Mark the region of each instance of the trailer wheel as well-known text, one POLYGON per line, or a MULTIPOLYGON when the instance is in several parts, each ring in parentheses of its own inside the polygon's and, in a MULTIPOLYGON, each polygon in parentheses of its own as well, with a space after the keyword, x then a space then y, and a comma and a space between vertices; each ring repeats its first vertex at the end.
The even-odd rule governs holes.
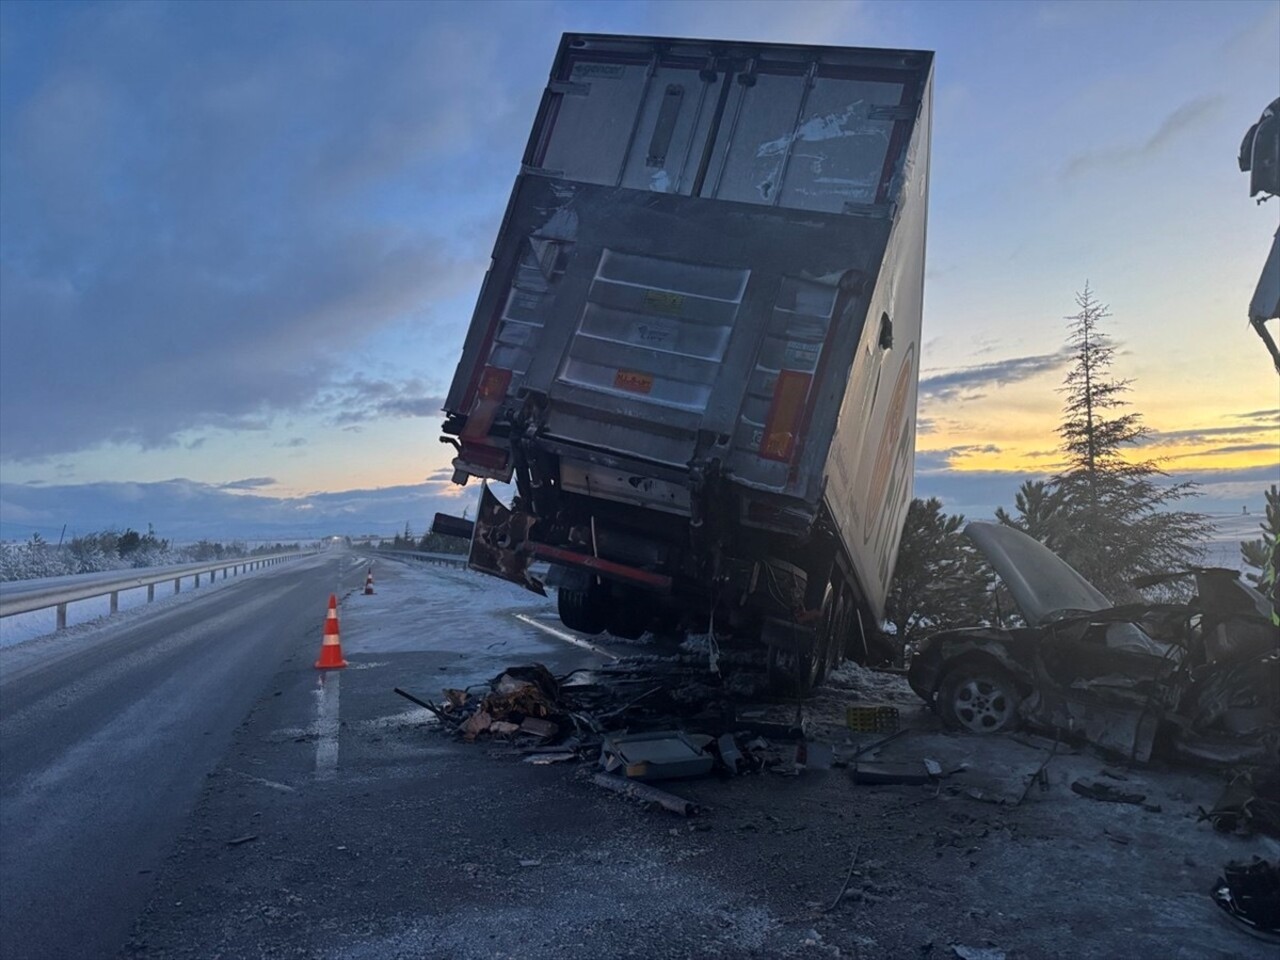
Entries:
POLYGON ((825 680, 831 666, 837 631, 837 601, 834 587, 829 584, 823 597, 821 611, 816 627, 815 644, 806 652, 788 651, 770 646, 768 653, 769 683, 775 692, 785 695, 806 697, 825 680))
POLYGON ((606 616, 608 632, 616 637, 628 640, 638 640, 646 631, 651 617, 636 600, 615 600, 606 616))
POLYGON ((599 634, 605 630, 608 622, 606 604, 601 592, 594 583, 587 590, 574 590, 561 587, 557 591, 557 604, 559 617, 562 623, 570 629, 591 635, 599 634))

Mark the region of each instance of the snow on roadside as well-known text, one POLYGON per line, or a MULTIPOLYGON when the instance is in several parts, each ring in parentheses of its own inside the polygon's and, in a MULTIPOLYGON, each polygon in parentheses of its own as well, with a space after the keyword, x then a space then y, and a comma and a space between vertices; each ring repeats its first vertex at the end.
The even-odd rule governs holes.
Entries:
MULTIPOLYGON (((152 611, 157 611, 239 581, 245 576, 280 570, 282 567, 268 567, 255 571, 248 571, 209 583, 203 578, 199 588, 192 587, 192 576, 184 576, 181 593, 173 594, 172 580, 156 584, 156 599, 148 604, 146 585, 119 591, 118 614, 110 617, 110 600, 108 594, 71 603, 67 607, 67 635, 79 635, 107 623, 114 624, 129 621, 152 611)), ((55 608, 51 607, 0 618, 0 650, 48 637, 65 635, 55 632, 56 620, 55 608)), ((19 580, 13 584, 27 585, 19 580)))

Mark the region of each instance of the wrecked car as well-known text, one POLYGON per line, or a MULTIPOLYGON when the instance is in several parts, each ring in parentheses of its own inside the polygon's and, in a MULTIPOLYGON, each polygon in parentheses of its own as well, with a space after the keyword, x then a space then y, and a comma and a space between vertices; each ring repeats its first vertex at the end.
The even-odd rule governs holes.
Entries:
POLYGON ((1042 544, 1018 530, 998 524, 974 522, 964 530, 1006 584, 1026 626, 984 626, 940 632, 922 641, 911 662, 908 683, 949 726, 977 733, 1003 732, 1024 724, 1081 738, 1132 761, 1145 762, 1158 747, 1182 757, 1222 764, 1276 762, 1280 740, 1280 633, 1270 621, 1268 601, 1230 569, 1202 568, 1175 575, 1195 578, 1196 596, 1188 603, 1114 605, 1081 575, 1042 544))

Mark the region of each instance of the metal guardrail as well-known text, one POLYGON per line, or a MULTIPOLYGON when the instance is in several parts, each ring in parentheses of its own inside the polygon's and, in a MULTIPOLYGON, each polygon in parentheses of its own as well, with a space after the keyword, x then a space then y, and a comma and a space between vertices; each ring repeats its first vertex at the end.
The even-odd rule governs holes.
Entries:
POLYGON ((426 563, 462 568, 467 567, 467 556, 463 554, 449 554, 374 548, 369 551, 381 557, 400 557, 426 563))
POLYGON ((113 577, 104 578, 96 573, 89 582, 43 584, 22 588, 23 581, 12 581, 0 585, 0 618, 52 607, 56 608, 56 630, 65 629, 68 603, 105 596, 110 596, 110 614, 118 612, 119 592, 147 587, 147 602, 154 601, 156 584, 173 582, 175 594, 180 593, 182 579, 193 578, 195 588, 199 588, 201 577, 207 574, 211 584, 221 571, 224 581, 229 576, 277 564, 292 559, 313 555, 318 551, 298 551, 282 554, 221 560, 209 563, 153 568, 136 568, 113 577))

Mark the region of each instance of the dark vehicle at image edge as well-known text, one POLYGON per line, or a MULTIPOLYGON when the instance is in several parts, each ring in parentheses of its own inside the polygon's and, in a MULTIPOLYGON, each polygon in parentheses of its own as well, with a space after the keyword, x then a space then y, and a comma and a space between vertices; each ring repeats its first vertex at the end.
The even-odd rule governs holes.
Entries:
POLYGON ((456 447, 453 482, 514 480, 517 492, 509 508, 486 490, 473 528, 441 515, 435 528, 472 536, 471 567, 544 592, 528 571, 534 559, 549 563, 562 621, 575 630, 634 638, 649 630, 726 630, 745 642, 764 642, 781 670, 808 686, 844 655, 876 660, 884 603, 912 490, 929 170, 933 56, 931 52, 566 33, 559 47, 445 404, 444 441, 456 447))
POLYGON ((1195 579, 1196 595, 1190 603, 1114 605, 1076 571, 1041 544, 1017 530, 998 524, 970 523, 965 530, 1007 585, 1027 626, 1018 628, 979 627, 941 632, 920 642, 907 674, 910 685, 952 727, 978 733, 1006 732, 1022 723, 1083 738, 1115 754, 1144 763, 1158 747, 1180 757, 1221 764, 1276 762, 1280 749, 1280 629, 1270 622, 1269 602, 1231 570, 1210 568, 1187 571, 1195 579))

